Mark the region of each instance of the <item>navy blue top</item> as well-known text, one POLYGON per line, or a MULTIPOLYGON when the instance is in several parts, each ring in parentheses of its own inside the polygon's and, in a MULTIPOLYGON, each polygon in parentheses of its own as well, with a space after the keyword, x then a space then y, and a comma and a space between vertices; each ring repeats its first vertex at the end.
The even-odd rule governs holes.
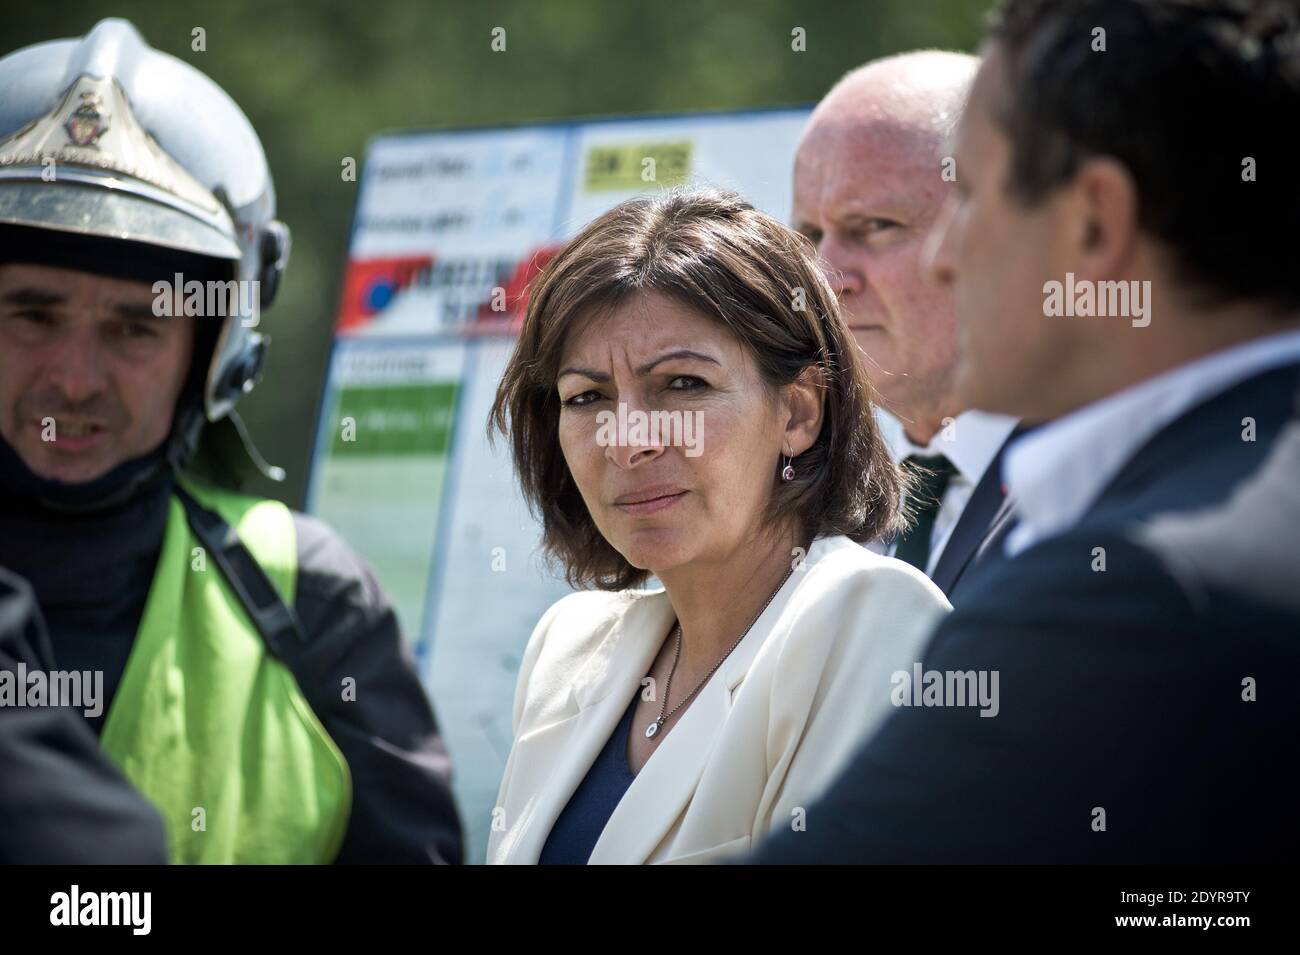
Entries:
POLYGON ((608 820, 635 777, 628 764, 626 754, 633 715, 638 701, 638 694, 634 693, 626 712, 551 829, 539 859, 539 864, 585 865, 608 820))

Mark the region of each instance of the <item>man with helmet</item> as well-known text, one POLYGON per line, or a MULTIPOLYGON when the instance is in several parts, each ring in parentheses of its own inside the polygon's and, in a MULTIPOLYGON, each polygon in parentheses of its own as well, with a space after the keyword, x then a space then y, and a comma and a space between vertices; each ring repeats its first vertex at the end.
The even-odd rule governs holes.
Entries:
POLYGON ((237 493, 253 469, 276 477, 249 442, 234 406, 256 384, 267 342, 257 328, 288 260, 289 232, 274 216, 273 186, 259 140, 237 105, 206 76, 178 59, 155 51, 123 20, 104 20, 82 39, 41 43, 0 58, 0 452, 0 563, 29 580, 48 626, 57 667, 104 673, 104 711, 90 722, 106 754, 162 814, 173 862, 460 861, 460 830, 448 783, 449 762, 390 605, 370 572, 329 528, 276 502, 237 493), (181 307, 193 284, 237 291, 216 316, 181 307))

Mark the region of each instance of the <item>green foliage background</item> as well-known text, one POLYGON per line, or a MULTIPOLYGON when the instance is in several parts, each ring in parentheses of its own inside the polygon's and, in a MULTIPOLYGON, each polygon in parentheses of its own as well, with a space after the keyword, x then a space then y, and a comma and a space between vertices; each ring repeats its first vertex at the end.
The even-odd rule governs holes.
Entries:
POLYGON ((104 16, 130 19, 151 44, 202 69, 229 92, 259 131, 275 178, 281 215, 293 230, 293 255, 279 299, 262 321, 274 340, 264 380, 242 407, 263 454, 289 471, 287 483, 258 489, 298 507, 301 503, 358 183, 341 181, 342 158, 354 156, 361 165, 367 140, 379 131, 411 127, 489 126, 578 117, 812 104, 841 74, 874 57, 916 48, 975 49, 991 0, 865 0, 861 2, 660 0, 654 3, 581 0, 502 0, 458 3, 403 0, 329 0, 289 3, 255 0, 202 3, 161 0, 6 2, 0 21, 0 53, 53 38, 80 36, 104 16), (491 30, 499 25, 507 30, 507 52, 490 50, 491 30), (806 52, 791 51, 791 30, 806 30, 806 52), (206 30, 206 52, 191 50, 192 30, 206 30))

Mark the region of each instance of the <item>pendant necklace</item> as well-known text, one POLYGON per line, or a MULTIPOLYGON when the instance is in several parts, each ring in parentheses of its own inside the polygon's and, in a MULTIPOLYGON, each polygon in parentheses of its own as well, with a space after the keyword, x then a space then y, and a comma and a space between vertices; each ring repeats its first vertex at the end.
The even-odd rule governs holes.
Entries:
POLYGON ((653 739, 668 720, 698 692, 747 635, 788 580, 794 569, 793 563, 791 567, 742 633, 726 652, 713 666, 692 691, 688 694, 670 711, 665 712, 671 689, 671 681, 679 661, 682 644, 682 630, 679 622, 675 623, 676 641, 673 662, 666 682, 664 699, 659 716, 646 727, 645 734, 646 738, 653 739))

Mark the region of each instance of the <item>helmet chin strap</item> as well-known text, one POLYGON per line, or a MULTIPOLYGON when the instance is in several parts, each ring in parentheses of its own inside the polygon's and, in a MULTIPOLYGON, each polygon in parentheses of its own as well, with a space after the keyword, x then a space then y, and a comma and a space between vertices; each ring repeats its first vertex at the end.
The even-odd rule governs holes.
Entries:
POLYGON ((196 452, 206 423, 202 400, 183 400, 177 407, 171 433, 164 445, 166 452, 166 460, 172 471, 179 474, 191 460, 196 452))

